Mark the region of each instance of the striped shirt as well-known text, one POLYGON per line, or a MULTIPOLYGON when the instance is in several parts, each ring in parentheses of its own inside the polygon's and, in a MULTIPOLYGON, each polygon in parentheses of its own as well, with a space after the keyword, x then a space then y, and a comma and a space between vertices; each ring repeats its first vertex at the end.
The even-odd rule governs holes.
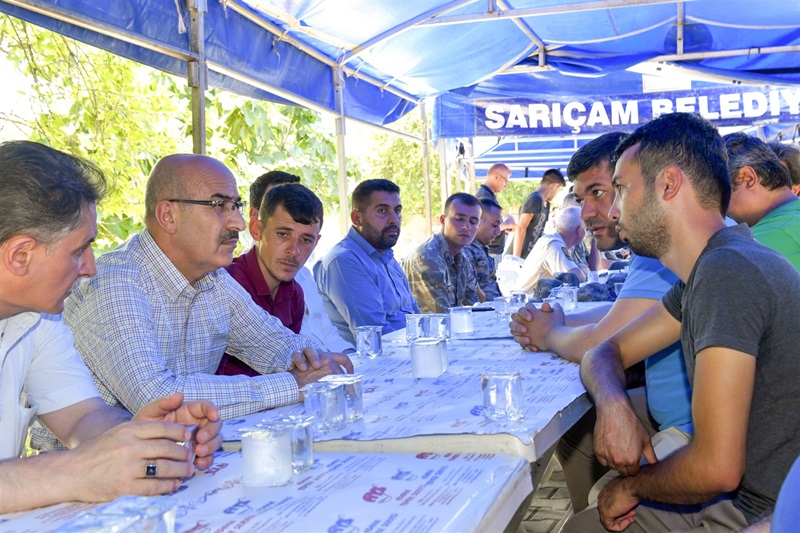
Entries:
POLYGON ((83 281, 66 302, 64 321, 75 333, 76 347, 92 373, 99 391, 106 402, 136 412, 146 403, 158 397, 180 391, 186 400, 211 400, 225 419, 297 402, 300 394, 294 377, 286 371, 293 351, 316 344, 293 333, 255 304, 249 294, 222 268, 208 274, 191 285, 145 230, 114 251, 100 257, 97 262, 97 276, 83 281), (225 351, 266 375, 252 377, 214 375, 225 351))

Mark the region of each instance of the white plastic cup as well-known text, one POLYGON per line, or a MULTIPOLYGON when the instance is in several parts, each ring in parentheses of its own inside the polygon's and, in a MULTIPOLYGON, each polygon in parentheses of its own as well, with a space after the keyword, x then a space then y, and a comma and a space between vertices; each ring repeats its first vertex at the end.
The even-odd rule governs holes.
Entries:
POLYGON ((313 465, 313 427, 314 417, 303 415, 286 415, 278 418, 273 418, 263 419, 261 424, 255 427, 260 428, 266 426, 285 426, 291 433, 292 466, 294 474, 299 474, 309 470, 313 465))
POLYGON ((320 381, 337 384, 341 385, 344 393, 345 401, 345 411, 347 422, 354 422, 363 418, 362 374, 333 374, 323 377, 320 381))
POLYGON ((374 359, 382 354, 382 326, 358 326, 356 329, 356 351, 359 356, 374 359))
POLYGON ((242 462, 243 482, 244 486, 281 486, 286 484, 291 480, 293 473, 292 436, 290 427, 283 424, 262 424, 257 427, 244 431, 241 436, 243 461, 242 462))
POLYGON ((441 346, 447 340, 434 338, 418 338, 412 343, 411 348, 412 374, 414 378, 434 378, 440 376, 444 371, 442 360, 441 346))
POLYGON ((488 420, 504 422, 519 420, 524 416, 523 406, 524 400, 520 374, 516 372, 503 373, 499 372, 484 372, 482 376, 483 408, 483 414, 488 420))
POLYGON ((342 429, 346 424, 346 402, 343 385, 321 381, 308 384, 300 389, 305 395, 304 402, 305 414, 314 417, 314 430, 322 433, 342 429))
POLYGON ((473 332, 473 326, 472 307, 454 307, 449 309, 450 315, 450 321, 451 333, 456 334, 464 334, 473 332))

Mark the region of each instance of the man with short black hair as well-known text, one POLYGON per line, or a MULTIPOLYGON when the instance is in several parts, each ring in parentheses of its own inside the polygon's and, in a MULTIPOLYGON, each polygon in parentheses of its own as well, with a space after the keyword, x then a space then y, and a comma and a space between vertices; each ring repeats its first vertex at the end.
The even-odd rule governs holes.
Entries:
POLYGON ((550 208, 550 202, 566 184, 563 174, 557 168, 546 170, 541 180, 539 188, 528 196, 523 203, 515 231, 513 247, 513 255, 525 259, 543 233, 549 216, 550 208))
POLYGON ((344 339, 353 344, 355 327, 365 325, 382 326, 384 334, 405 327, 406 315, 420 311, 412 295, 406 278, 392 251, 399 237, 402 217, 402 206, 399 187, 391 181, 383 179, 370 179, 358 184, 352 194, 351 228, 346 236, 330 250, 322 260, 315 265, 314 274, 326 311, 344 339))
MULTIPOLYGON (((303 304, 303 313, 299 333, 304 337, 315 340, 318 344, 329 351, 347 354, 354 351, 354 346, 342 338, 338 330, 332 323, 326 311, 312 272, 305 264, 310 258, 306 257, 303 263, 296 273, 293 280, 302 288, 303 304)), ((278 170, 274 170, 259 176, 250 188, 250 204, 260 206, 263 198, 267 191, 278 185, 289 184, 299 184, 301 180, 298 176, 278 170)), ((259 213, 251 207, 249 217, 251 226, 253 219, 259 220, 259 213)))
MULTIPOLYGON (((317 245, 323 220, 323 209, 321 200, 311 191, 297 182, 270 187, 264 196, 258 217, 249 219, 248 228, 255 244, 248 252, 237 257, 225 269, 250 295, 255 303, 271 315, 277 317, 285 327, 295 333, 300 333, 304 316, 305 302, 304 293, 295 277, 317 245)), ((218 375, 235 375, 242 374, 256 377, 259 373, 240 360, 225 354, 217 371, 218 375)))
POLYGON ((625 476, 610 480, 599 494, 598 506, 577 514, 565 525, 565 532, 640 531, 738 531, 771 510, 783 479, 800 451, 800 420, 785 414, 800 412, 800 359, 795 355, 800 341, 800 328, 788 327, 800 314, 800 274, 785 258, 755 241, 745 224, 727 228, 724 219, 731 193, 724 142, 714 127, 696 114, 668 113, 640 127, 616 149, 617 160, 613 182, 617 195, 610 214, 634 253, 658 258, 681 279, 658 304, 584 355, 581 365, 581 377, 597 409, 597 432, 610 438, 595 441, 598 458, 625 476), (688 372, 693 389, 692 406, 694 438, 667 458, 656 459, 649 435, 636 416, 625 393, 624 368, 681 339, 688 372), (648 464, 639 464, 643 455, 648 464))
POLYGON ((787 170, 769 147, 759 139, 741 132, 724 135, 728 158, 728 166, 732 187, 732 193, 728 215, 737 222, 748 224, 756 240, 783 255, 800 271, 800 199, 793 193, 787 170))
POLYGON ((249 212, 249 218, 257 218, 264 195, 268 189, 277 185, 285 184, 300 183, 300 178, 296 175, 280 170, 273 170, 265 173, 256 178, 249 188, 249 199, 250 203, 249 212))
POLYGON ((477 198, 467 193, 455 193, 446 200, 443 213, 440 217, 442 231, 433 235, 412 252, 403 262, 403 268, 409 281, 411 289, 423 313, 437 313, 446 312, 449 307, 472 305, 478 301, 478 287, 476 274, 469 256, 460 252, 474 240, 481 218, 481 205, 477 198))
POLYGON ((497 280, 495 259, 490 252, 490 244, 497 235, 501 233, 502 207, 490 198, 480 198, 481 216, 479 226, 472 243, 462 249, 462 253, 469 258, 475 270, 478 282, 478 294, 480 302, 491 301, 495 298, 502 296, 497 280))
POLYGON ((187 425, 198 425, 195 465, 202 469, 211 465, 214 451, 221 445, 219 415, 211 402, 199 401, 183 403, 180 393, 144 404, 132 420, 129 412, 106 405, 100 398, 89 373, 73 346, 73 336, 59 317, 70 289, 79 278, 94 276, 96 269, 91 245, 97 235, 96 204, 105 193, 106 181, 101 171, 91 163, 37 143, 20 141, 0 143, 0 190, 13 201, 5 207, 0 222, 0 410, 0 515, 68 501, 103 502, 126 494, 151 495, 174 492, 194 470, 187 449, 179 443, 192 437, 187 425), (24 458, 28 428, 35 416, 71 450, 24 458))

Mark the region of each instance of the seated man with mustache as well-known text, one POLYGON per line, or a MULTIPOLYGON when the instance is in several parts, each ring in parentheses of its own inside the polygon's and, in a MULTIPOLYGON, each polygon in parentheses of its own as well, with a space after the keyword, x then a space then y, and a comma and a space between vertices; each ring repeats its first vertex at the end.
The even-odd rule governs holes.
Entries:
POLYGON ((394 183, 385 179, 369 179, 358 184, 353 191, 351 201, 353 207, 350 216, 352 225, 345 237, 330 250, 314 267, 314 275, 326 312, 344 340, 355 343, 354 334, 357 326, 382 326, 383 334, 404 328, 407 314, 419 313, 419 308, 410 290, 408 281, 394 256, 392 249, 398 241, 402 216, 402 203, 400 199, 400 188, 394 183))
MULTIPOLYGON (((75 333, 75 345, 90 370, 102 398, 108 403, 134 412, 157 397, 182 392, 185 400, 208 399, 215 403, 223 420, 301 401, 300 387, 331 373, 341 373, 341 366, 352 372, 352 365, 345 355, 320 352, 313 342, 294 333, 254 303, 250 295, 222 268, 230 264, 244 221, 242 214, 245 204, 240 198, 235 177, 225 165, 211 157, 181 154, 164 157, 154 167, 147 183, 145 203, 145 229, 121 246, 97 259, 97 276, 81 281, 66 303, 63 320, 75 333), (214 375, 225 351, 263 374, 255 377, 214 375)), ((48 449, 48 443, 37 439, 36 444, 48 449)))
MULTIPOLYGON (((256 304, 275 317, 287 328, 299 334, 303 323, 305 302, 303 289, 295 278, 317 245, 323 220, 323 206, 318 197, 309 189, 297 183, 290 183, 271 187, 266 191, 257 216, 249 219, 248 227, 255 244, 248 252, 234 259, 231 265, 225 267, 228 272, 251 296, 256 304)), ((216 374, 233 375, 242 374, 254 376, 259 373, 240 360, 225 354, 216 374)))

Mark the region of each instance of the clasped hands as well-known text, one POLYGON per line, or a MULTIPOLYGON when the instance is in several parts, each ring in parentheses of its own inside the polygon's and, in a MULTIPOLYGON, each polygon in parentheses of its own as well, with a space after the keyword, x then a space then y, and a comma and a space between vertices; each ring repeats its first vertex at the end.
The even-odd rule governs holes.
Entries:
POLYGON ((559 304, 552 306, 548 303, 543 303, 541 309, 537 309, 531 302, 512 314, 512 320, 509 326, 516 342, 525 348, 535 351, 551 351, 547 341, 547 336, 554 328, 566 324, 563 310, 559 304))

